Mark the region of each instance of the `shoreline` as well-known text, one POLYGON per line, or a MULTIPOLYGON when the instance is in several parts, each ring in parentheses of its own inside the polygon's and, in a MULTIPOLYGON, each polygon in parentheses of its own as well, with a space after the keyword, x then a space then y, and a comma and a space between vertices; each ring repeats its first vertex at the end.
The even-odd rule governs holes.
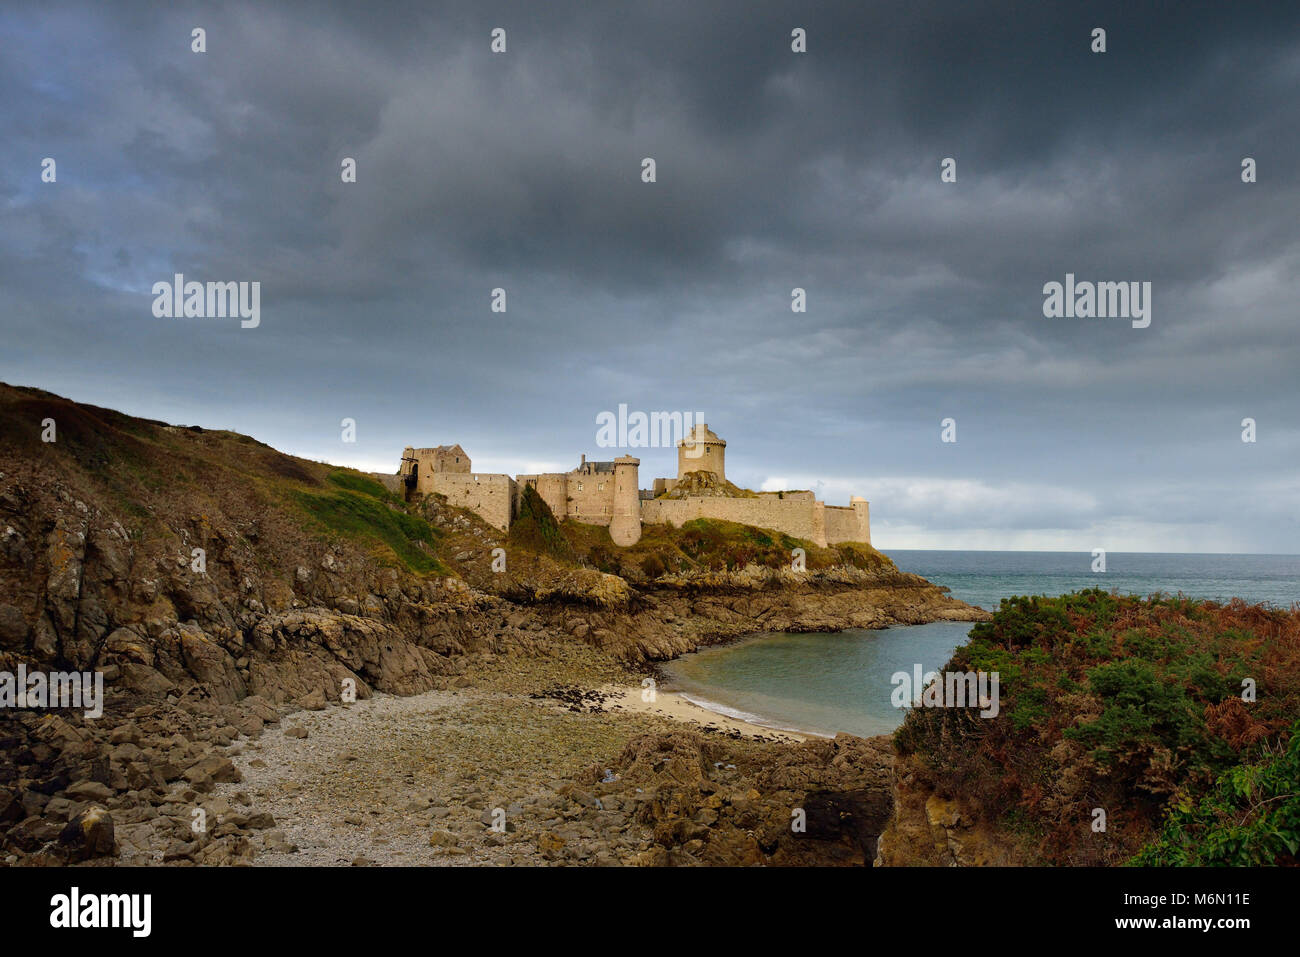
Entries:
MULTIPOLYGON (((796 634, 792 632, 758 630, 747 633, 726 636, 699 646, 695 650, 677 653, 666 659, 651 663, 653 676, 658 684, 656 704, 641 701, 641 687, 633 685, 611 684, 597 689, 602 695, 618 698, 612 703, 629 712, 650 714, 697 725, 710 725, 752 737, 784 735, 783 740, 802 742, 809 740, 832 740, 840 733, 865 736, 856 732, 831 732, 790 727, 785 725, 764 723, 763 716, 736 708, 672 686, 673 676, 663 665, 704 651, 736 646, 781 634, 796 634)), ((940 617, 917 623, 895 621, 890 623, 856 628, 852 627, 829 630, 825 634, 837 634, 848 630, 879 631, 944 623, 975 623, 964 617, 940 617)))
POLYGON ((708 702, 693 700, 680 691, 657 688, 655 694, 655 701, 643 701, 640 687, 627 685, 608 685, 597 689, 606 698, 601 707, 603 711, 628 714, 643 714, 661 717, 681 723, 714 728, 752 738, 799 743, 816 738, 829 740, 835 736, 822 733, 766 725, 707 707, 708 702))

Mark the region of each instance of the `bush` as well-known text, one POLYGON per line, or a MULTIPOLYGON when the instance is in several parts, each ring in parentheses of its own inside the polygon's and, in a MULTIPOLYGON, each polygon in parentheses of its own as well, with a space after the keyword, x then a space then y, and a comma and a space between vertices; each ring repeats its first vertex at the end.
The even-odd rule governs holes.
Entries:
POLYGON ((1300 848, 1300 721, 1290 728, 1290 741, 1283 752, 1258 763, 1237 765, 1219 776, 1212 791, 1195 803, 1185 795, 1175 802, 1157 838, 1129 862, 1136 866, 1220 866, 1299 865, 1300 848))
POLYGON ((572 561, 574 556, 572 548, 562 532, 553 512, 533 486, 525 485, 521 494, 519 516, 510 526, 509 539, 512 544, 540 554, 547 554, 558 559, 572 561))
MULTIPOLYGON (((974 626, 969 640, 943 669, 1000 673, 1000 713, 988 721, 954 709, 910 710, 894 739, 901 755, 924 782, 946 796, 961 792, 990 823, 1016 821, 1038 836, 1035 860, 1059 864, 1123 863, 1155 836, 1167 806, 1190 808, 1233 768, 1261 761, 1266 741, 1288 739, 1300 707, 1300 609, 1285 611, 1233 602, 1226 605, 1160 596, 1143 599, 1092 590, 1059 597, 1027 596, 1005 600, 991 621, 974 626), (1097 836, 1086 825, 1092 807, 1124 808, 1105 835, 1097 836), (1261 690, 1257 701, 1242 702, 1241 687, 1247 677, 1261 690)), ((1255 834, 1250 853, 1259 856, 1290 845, 1266 844, 1255 834)), ((1205 819, 1180 818, 1187 825, 1209 830, 1205 819)), ((1289 818, 1269 818, 1285 836, 1289 818)), ((1220 786, 1243 788, 1246 780, 1237 776, 1220 786)), ((1290 808, 1290 797, 1270 793, 1281 806, 1290 808)))
POLYGON ((640 563, 641 570, 649 579, 655 579, 663 575, 667 570, 663 559, 656 553, 652 553, 645 556, 640 563))

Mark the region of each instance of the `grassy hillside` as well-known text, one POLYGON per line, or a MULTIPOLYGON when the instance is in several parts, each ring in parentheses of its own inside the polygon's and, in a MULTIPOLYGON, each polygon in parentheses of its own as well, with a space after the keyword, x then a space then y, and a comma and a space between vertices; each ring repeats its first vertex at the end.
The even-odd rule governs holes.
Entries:
MULTIPOLYGON (((910 767, 941 796, 962 798, 1049 863, 1121 863, 1143 849, 1172 813, 1157 859, 1192 863, 1196 856, 1178 852, 1187 834, 1208 833, 1229 807, 1248 809, 1254 791, 1295 758, 1280 759, 1300 714, 1300 611, 1273 610, 1236 602, 1225 605, 1164 597, 1142 599, 1090 590, 1058 598, 1005 599, 992 621, 974 626, 969 644, 959 649, 944 670, 998 672, 1001 680, 1000 714, 984 720, 972 709, 918 709, 910 711, 895 740, 910 767), (1096 807, 1106 811, 1106 831, 1093 830, 1096 807), (1257 700, 1243 701, 1243 686, 1253 683, 1257 700)), ((1287 807, 1290 855, 1300 822, 1293 792, 1287 807)), ((1259 844, 1261 862, 1272 862, 1274 854, 1259 844)))
POLYGON ((855 543, 824 548, 777 531, 722 520, 696 519, 677 527, 645 523, 639 543, 626 548, 613 545, 605 527, 566 521, 558 526, 574 558, 602 571, 634 579, 652 579, 668 574, 705 570, 733 570, 752 564, 774 568, 791 566, 794 548, 803 548, 807 570, 825 569, 837 565, 850 565, 868 570, 895 571, 892 561, 867 544, 855 543))
POLYGON ((270 564, 288 560, 306 539, 345 542, 380 563, 418 574, 447 574, 446 565, 438 555, 439 533, 380 484, 362 473, 285 455, 243 434, 190 426, 174 426, 74 402, 39 390, 0 385, 0 431, 6 448, 1 460, 11 479, 26 479, 35 486, 61 481, 80 499, 101 505, 117 516, 136 543, 167 538, 182 529, 204 526, 229 537, 252 531, 262 557, 270 564), (42 441, 43 423, 53 421, 54 442, 42 441))
POLYGON ((326 475, 330 487, 321 492, 294 489, 291 497, 321 530, 364 544, 382 560, 390 556, 414 573, 446 574, 446 569, 435 553, 441 536, 424 518, 408 509, 401 499, 372 478, 349 470, 335 470, 326 475))

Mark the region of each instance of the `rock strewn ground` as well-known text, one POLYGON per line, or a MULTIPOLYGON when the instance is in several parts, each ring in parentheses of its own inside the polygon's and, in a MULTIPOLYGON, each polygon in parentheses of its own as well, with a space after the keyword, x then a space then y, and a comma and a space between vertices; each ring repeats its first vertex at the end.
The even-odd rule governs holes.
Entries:
POLYGON ((59 865, 86 862, 136 864, 175 863, 235 864, 252 856, 251 838, 274 825, 273 818, 252 808, 247 794, 237 791, 217 802, 214 793, 219 784, 241 780, 231 757, 240 753, 248 737, 260 735, 265 724, 279 722, 281 711, 262 698, 248 697, 237 705, 214 705, 196 698, 142 703, 118 693, 109 702, 101 719, 86 721, 79 712, 8 711, 0 715, 0 744, 8 760, 0 768, 0 823, 9 824, 0 853, 7 864, 59 865), (208 815, 203 833, 195 830, 196 810, 208 815))
POLYGON ((270 732, 237 759, 245 781, 226 790, 244 789, 276 818, 286 840, 259 856, 256 863, 269 865, 442 864, 534 865, 557 861, 615 865, 650 845, 644 829, 626 816, 618 800, 596 786, 574 784, 584 766, 618 753, 630 738, 651 728, 656 722, 579 713, 514 695, 466 689, 405 697, 380 696, 351 706, 333 706, 321 712, 295 715, 285 725, 307 731, 306 738, 287 737, 284 728, 270 732), (498 808, 506 831, 493 830, 498 808))
POLYGON ((75 714, 6 713, 0 716, 0 737, 14 763, 5 768, 0 817, 12 824, 5 841, 5 863, 229 864, 596 865, 867 863, 889 813, 889 742, 843 737, 800 744, 692 729, 656 715, 610 712, 527 690, 576 676, 584 701, 612 680, 629 680, 622 667, 589 651, 569 650, 529 661, 482 656, 440 689, 405 697, 380 694, 348 705, 319 702, 305 710, 281 709, 256 696, 228 705, 194 696, 139 705, 118 694, 99 721, 87 722, 75 714), (807 820, 806 831, 791 828, 797 808, 807 820))
POLYGON ((254 862, 269 865, 639 865, 868 864, 890 811, 889 779, 892 750, 887 741, 842 737, 799 744, 735 739, 691 730, 661 718, 586 711, 497 691, 465 690, 396 698, 386 696, 288 719, 287 730, 302 728, 306 738, 272 730, 236 759, 245 779, 218 792, 246 791, 279 822, 254 862), (795 813, 802 814, 802 832, 794 828, 795 813))

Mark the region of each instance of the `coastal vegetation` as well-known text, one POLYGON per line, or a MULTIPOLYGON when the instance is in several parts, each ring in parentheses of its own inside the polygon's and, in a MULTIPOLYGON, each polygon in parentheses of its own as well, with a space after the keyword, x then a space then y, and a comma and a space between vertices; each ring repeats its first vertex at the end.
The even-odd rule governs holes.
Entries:
POLYGON ((0 400, 0 427, 26 461, 47 464, 83 486, 81 494, 105 497, 128 522, 127 527, 136 538, 165 536, 178 524, 210 525, 212 517, 228 512, 277 532, 354 543, 381 564, 424 575, 449 575, 446 565, 438 556, 439 532, 384 485, 364 473, 284 455, 245 435, 193 426, 173 426, 75 402, 36 390, 11 390, 0 400), (54 422, 52 441, 42 441, 39 422, 54 422))
POLYGON ((1158 836, 1133 859, 1131 864, 1147 866, 1213 866, 1300 865, 1300 721, 1291 727, 1288 742, 1274 750, 1265 749, 1268 755, 1258 762, 1237 765, 1220 774, 1214 787, 1196 802, 1188 795, 1173 806, 1158 836))
POLYGON ((551 509, 532 485, 525 484, 522 490, 518 517, 511 525, 509 536, 510 543, 538 554, 548 555, 560 561, 574 561, 574 548, 562 531, 551 509))
POLYGON ((292 499, 325 531, 349 538, 365 546, 382 564, 393 558, 411 572, 426 574, 447 574, 446 568, 433 553, 440 536, 424 518, 407 510, 399 498, 377 481, 357 472, 337 470, 326 476, 330 487, 322 491, 293 490, 292 499))
POLYGON ((511 530, 510 543, 562 560, 574 562, 636 581, 689 572, 736 570, 751 565, 775 569, 792 568, 796 549, 802 549, 804 567, 811 572, 842 565, 882 573, 898 571, 891 560, 866 543, 845 543, 822 548, 806 540, 768 529, 717 519, 694 519, 676 527, 664 524, 645 524, 640 541, 629 547, 614 546, 605 527, 571 521, 557 522, 540 497, 533 492, 511 530))
POLYGON ((999 672, 1002 704, 996 718, 982 719, 974 707, 911 710, 895 737, 901 759, 940 798, 961 800, 982 820, 1006 833, 1022 862, 1062 864, 1173 863, 1294 863, 1297 822, 1295 720, 1300 711, 1300 613, 1231 601, 1225 605, 1157 595, 1145 599, 1092 589, 1056 598, 1024 597, 1004 600, 991 621, 974 625, 969 643, 957 651, 944 670, 999 672))

